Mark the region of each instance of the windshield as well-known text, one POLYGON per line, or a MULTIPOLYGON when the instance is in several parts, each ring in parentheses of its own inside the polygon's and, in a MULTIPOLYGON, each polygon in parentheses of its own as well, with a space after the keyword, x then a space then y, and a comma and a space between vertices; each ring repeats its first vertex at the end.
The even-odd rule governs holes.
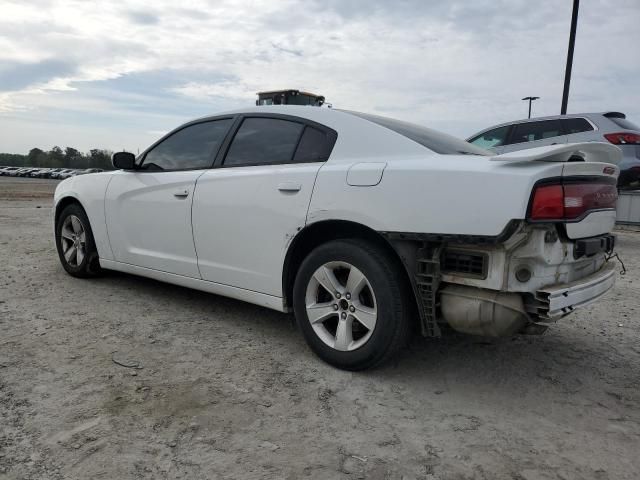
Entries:
POLYGON ((493 156, 495 153, 473 145, 463 140, 444 133, 415 124, 385 117, 346 110, 342 111, 355 115, 389 129, 404 136, 437 153, 454 155, 461 154, 489 156, 493 156))

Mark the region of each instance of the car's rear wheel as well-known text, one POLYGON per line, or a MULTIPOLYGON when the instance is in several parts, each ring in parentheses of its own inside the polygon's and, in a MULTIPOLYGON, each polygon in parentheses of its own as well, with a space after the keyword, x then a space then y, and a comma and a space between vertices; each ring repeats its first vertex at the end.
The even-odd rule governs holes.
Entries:
POLYGON ((64 269, 73 276, 85 278, 95 276, 101 272, 98 255, 89 221, 84 209, 78 204, 74 203, 64 208, 57 220, 55 229, 56 237, 56 245, 60 260, 64 269))
POLYGON ((298 324, 312 350, 325 361, 337 367, 349 370, 360 370, 376 366, 392 358, 406 342, 408 336, 410 307, 403 275, 398 266, 383 249, 371 243, 360 240, 345 239, 333 241, 318 247, 310 253, 301 265, 295 280, 293 296, 294 310, 298 324))

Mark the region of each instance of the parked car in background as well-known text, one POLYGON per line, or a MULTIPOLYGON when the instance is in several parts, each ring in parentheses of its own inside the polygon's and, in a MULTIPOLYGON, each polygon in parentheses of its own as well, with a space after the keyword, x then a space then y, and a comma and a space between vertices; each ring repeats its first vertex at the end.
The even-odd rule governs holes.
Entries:
POLYGON ((8 167, 4 167, 0 169, 0 175, 7 176, 11 176, 12 174, 13 173, 20 169, 20 167, 10 166, 8 167))
POLYGON ((16 176, 20 177, 24 177, 27 176, 32 169, 33 168, 27 167, 23 167, 18 170, 16 176))
POLYGON ((41 168, 38 172, 36 176, 38 178, 48 178, 50 174, 52 169, 50 168, 41 168))
POLYGON ((57 177, 58 179, 63 180, 70 177, 78 175, 79 170, 71 169, 66 170, 68 171, 64 171, 60 173, 57 177))
POLYGON ((615 283, 616 267, 613 261, 616 183, 621 150, 607 142, 548 146, 500 155, 418 125, 364 113, 300 106, 260 106, 199 119, 181 126, 160 139, 138 157, 123 151, 112 156, 117 171, 77 176, 59 183, 54 194, 55 243, 62 266, 69 274, 80 277, 94 276, 102 269, 117 270, 247 301, 283 312, 293 311, 306 341, 322 359, 341 368, 359 370, 383 363, 403 348, 412 331, 419 330, 426 336, 440 336, 443 323, 467 334, 494 336, 539 332, 577 308, 598 300, 615 283))
POLYGON ((590 113, 534 118, 495 125, 471 136, 467 141, 480 147, 489 149, 498 153, 503 153, 549 145, 584 142, 598 142, 607 141, 621 148, 623 155, 622 161, 618 164, 620 171, 618 182, 618 188, 640 188, 640 127, 627 119, 625 114, 618 112, 605 112, 601 113, 590 113))
POLYGON ((43 174, 44 178, 55 178, 54 176, 63 170, 63 168, 57 167, 59 168, 54 168, 48 169, 48 171, 43 174))
POLYGON ((32 172, 38 169, 32 167, 28 167, 20 170, 18 176, 22 177, 26 177, 30 176, 31 172, 32 172))
POLYGON ((28 176, 32 178, 38 178, 42 176, 48 169, 44 168, 35 168, 29 172, 28 176))
POLYGON ((67 174, 73 171, 73 169, 63 168, 51 174, 50 178, 57 179, 68 178, 69 174, 68 176, 67 174))

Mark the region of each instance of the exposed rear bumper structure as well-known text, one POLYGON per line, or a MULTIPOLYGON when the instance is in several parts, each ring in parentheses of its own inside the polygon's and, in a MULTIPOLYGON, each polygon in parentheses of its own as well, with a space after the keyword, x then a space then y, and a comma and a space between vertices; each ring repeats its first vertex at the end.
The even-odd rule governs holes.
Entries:
POLYGON ((551 286, 538 290, 535 295, 535 313, 540 321, 553 321, 570 313, 576 308, 585 306, 595 301, 607 292, 615 284, 616 271, 614 263, 608 262, 598 271, 593 274, 571 283, 551 286))
POLYGON ((597 272, 574 282, 546 287, 537 291, 532 295, 526 295, 516 292, 505 292, 461 285, 448 285, 440 292, 440 301, 442 316, 452 328, 463 333, 494 337, 511 335, 537 325, 543 328, 530 330, 529 333, 541 333, 545 328, 544 323, 554 321, 572 312, 577 308, 585 306, 597 300, 614 285, 616 273, 615 264, 606 262, 597 272))

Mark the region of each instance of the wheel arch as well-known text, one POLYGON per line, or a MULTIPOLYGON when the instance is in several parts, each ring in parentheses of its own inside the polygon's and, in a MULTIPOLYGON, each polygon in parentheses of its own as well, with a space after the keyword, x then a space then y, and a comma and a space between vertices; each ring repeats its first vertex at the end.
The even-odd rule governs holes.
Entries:
POLYGON ((316 247, 329 241, 347 238, 354 238, 368 241, 382 248, 399 267, 403 273, 403 277, 411 291, 414 302, 417 308, 417 300, 413 287, 414 282, 400 253, 393 244, 378 232, 360 223, 343 220, 325 220, 308 225, 297 234, 290 244, 284 261, 282 283, 284 308, 288 309, 292 307, 293 288, 296 275, 304 259, 316 247))
POLYGON ((87 213, 86 209, 77 197, 71 195, 67 195, 58 200, 55 206, 54 221, 54 225, 57 225, 58 220, 63 210, 68 206, 72 204, 77 204, 87 213))

